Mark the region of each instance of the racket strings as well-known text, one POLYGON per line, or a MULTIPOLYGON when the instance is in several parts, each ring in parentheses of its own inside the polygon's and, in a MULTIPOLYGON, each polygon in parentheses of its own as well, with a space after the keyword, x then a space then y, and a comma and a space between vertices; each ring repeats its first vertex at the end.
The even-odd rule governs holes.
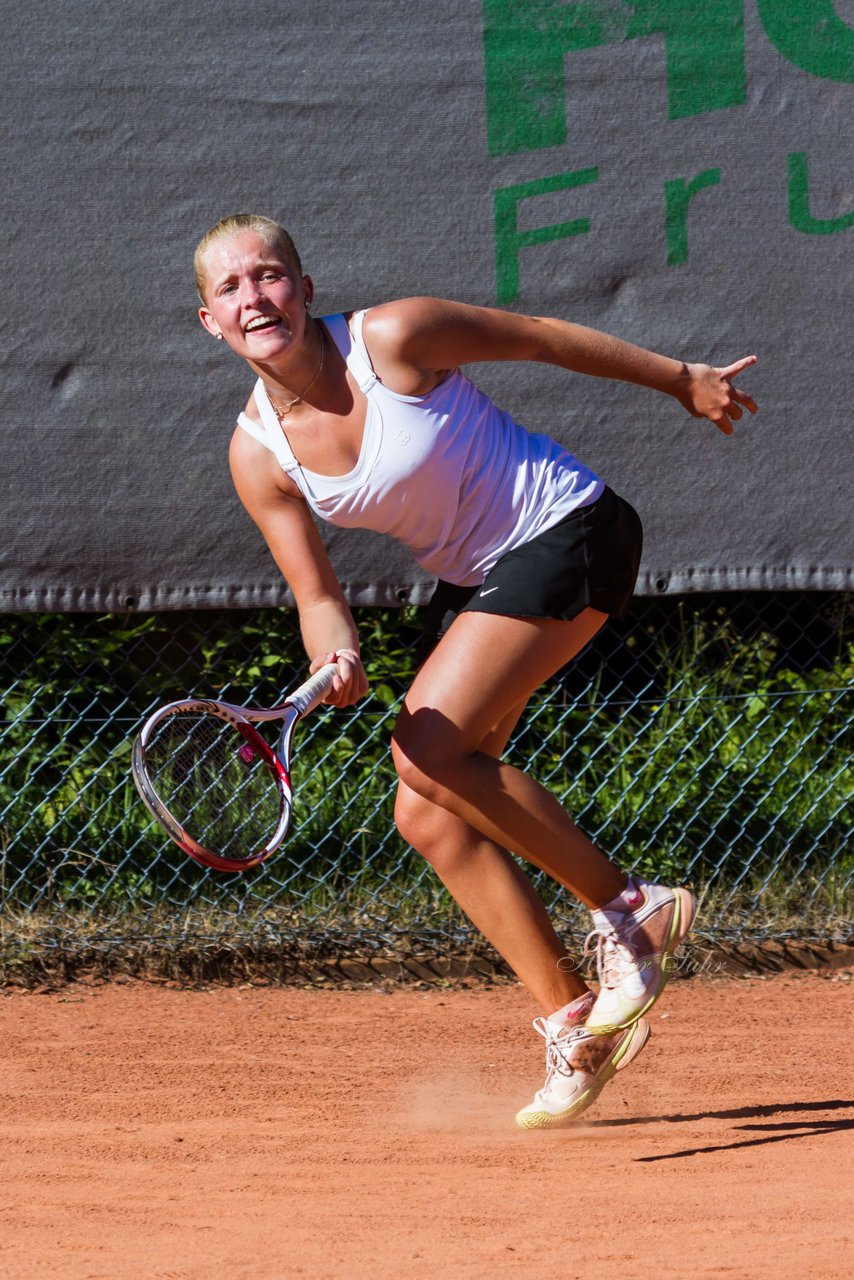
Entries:
POLYGON ((183 712, 170 716, 154 728, 145 749, 145 768, 152 786, 162 804, 197 843, 219 855, 236 858, 252 856, 274 834, 281 815, 282 798, 274 771, 233 724, 207 712, 183 712))

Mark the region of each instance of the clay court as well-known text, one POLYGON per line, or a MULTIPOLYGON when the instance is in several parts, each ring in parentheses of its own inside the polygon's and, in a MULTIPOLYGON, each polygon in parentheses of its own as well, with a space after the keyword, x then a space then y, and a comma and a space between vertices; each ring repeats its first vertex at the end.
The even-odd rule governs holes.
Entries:
POLYGON ((652 1015, 653 1036, 641 1059, 609 1086, 585 1121, 566 1131, 526 1134, 514 1129, 513 1113, 542 1082, 541 1042, 528 1030, 529 998, 516 985, 310 990, 258 987, 187 990, 144 984, 78 985, 54 992, 9 991, 0 1003, 2 1038, 3 1276, 10 1280, 47 1276, 80 1280, 138 1278, 257 1280, 513 1276, 697 1280, 701 1278, 841 1280, 851 1275, 851 1153, 854 1112, 850 1075, 851 969, 760 978, 696 978, 672 983, 652 1015))

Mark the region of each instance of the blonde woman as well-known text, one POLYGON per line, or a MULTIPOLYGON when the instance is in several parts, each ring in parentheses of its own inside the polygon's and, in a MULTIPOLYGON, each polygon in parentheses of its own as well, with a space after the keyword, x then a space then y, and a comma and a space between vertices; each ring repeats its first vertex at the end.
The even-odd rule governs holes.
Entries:
POLYGON ((654 388, 726 434, 755 402, 732 382, 756 357, 719 368, 664 357, 573 323, 419 297, 317 319, 311 313, 314 287, 287 232, 266 217, 239 215, 220 221, 200 242, 195 260, 202 326, 248 364, 256 379, 231 441, 230 468, 238 494, 293 592, 311 670, 335 660, 339 674, 328 701, 343 708, 368 690, 354 621, 313 519, 376 530, 402 541, 439 584, 427 613, 423 660, 404 702, 391 745, 399 780, 395 817, 402 836, 428 860, 457 902, 517 974, 542 1012, 533 1024, 546 1041, 546 1083, 516 1117, 523 1129, 564 1125, 586 1110, 612 1075, 636 1058, 649 1035, 644 1016, 665 985, 668 959, 691 926, 695 905, 690 891, 629 879, 578 829, 554 797, 532 777, 501 758, 510 733, 535 689, 573 658, 632 597, 641 551, 641 524, 634 510, 565 448, 516 424, 460 370, 479 361, 534 361, 654 388), (542 903, 511 851, 573 892, 591 912, 598 953, 599 992, 594 995, 567 956, 542 903))

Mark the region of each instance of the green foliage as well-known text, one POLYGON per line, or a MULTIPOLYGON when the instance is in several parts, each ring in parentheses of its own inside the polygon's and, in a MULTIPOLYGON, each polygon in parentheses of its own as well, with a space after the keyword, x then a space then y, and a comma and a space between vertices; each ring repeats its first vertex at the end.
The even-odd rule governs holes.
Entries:
POLYGON ((685 610, 676 641, 660 649, 659 687, 655 696, 623 707, 595 699, 563 720, 561 734, 562 799, 589 831, 622 862, 646 875, 708 883, 721 873, 733 888, 744 882, 761 884, 779 867, 794 875, 843 862, 846 852, 844 824, 854 789, 854 724, 851 717, 854 652, 850 643, 841 647, 833 666, 800 673, 779 665, 779 642, 764 631, 745 639, 727 619, 713 624, 685 610), (573 762, 578 770, 573 778, 566 775, 573 762))
MULTIPOLYGON (((234 920, 287 910, 320 930, 338 920, 390 930, 437 929, 444 940, 460 931, 458 915, 428 869, 395 833, 391 814, 394 778, 387 745, 399 702, 414 671, 417 610, 360 610, 358 617, 372 693, 356 710, 316 712, 303 728, 296 755, 297 810, 288 844, 263 868, 242 877, 205 873, 165 840, 140 803, 128 772, 132 737, 147 712, 162 701, 193 694, 270 706, 306 674, 293 612, 152 615, 129 618, 56 615, 5 617, 0 624, 5 671, 0 678, 0 892, 6 917, 33 910, 119 921, 167 909, 180 921, 181 912, 207 905, 234 920)), ((804 618, 821 622, 821 641, 807 657, 777 626, 766 625, 767 603, 743 615, 717 601, 639 602, 617 648, 612 628, 580 664, 538 694, 511 744, 510 755, 553 789, 586 830, 624 866, 713 888, 719 902, 751 910, 774 897, 776 928, 794 929, 819 900, 827 916, 843 912, 851 877, 849 816, 854 782, 851 700, 854 660, 848 602, 829 596, 800 607, 804 618)), ((545 882, 560 916, 568 904, 545 882)))

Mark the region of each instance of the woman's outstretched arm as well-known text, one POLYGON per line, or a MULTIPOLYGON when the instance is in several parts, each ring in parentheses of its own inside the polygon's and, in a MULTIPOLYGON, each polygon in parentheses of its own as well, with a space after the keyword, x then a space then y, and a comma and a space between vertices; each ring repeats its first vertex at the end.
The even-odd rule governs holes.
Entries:
POLYGON ((393 388, 395 377, 429 379, 431 373, 471 362, 512 360, 550 363, 574 372, 635 383, 675 397, 692 416, 707 418, 726 434, 731 434, 733 421, 742 418, 744 408, 753 414, 757 407, 752 397, 734 386, 733 379, 757 361, 753 354, 722 367, 667 357, 599 331, 556 318, 535 317, 430 298, 410 298, 371 309, 365 321, 365 339, 381 376, 388 371, 393 388))

